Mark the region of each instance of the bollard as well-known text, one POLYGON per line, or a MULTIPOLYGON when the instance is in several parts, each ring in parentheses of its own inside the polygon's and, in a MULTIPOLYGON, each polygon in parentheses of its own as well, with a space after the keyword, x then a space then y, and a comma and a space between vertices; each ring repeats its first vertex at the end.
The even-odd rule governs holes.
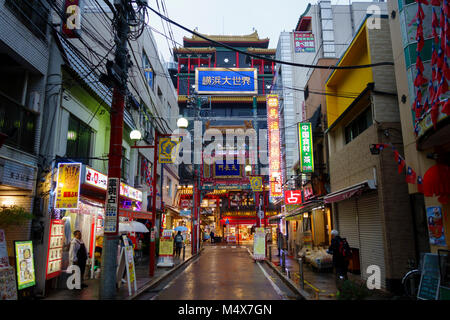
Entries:
POLYGON ((299 269, 300 281, 302 289, 304 290, 304 281, 303 266, 303 262, 302 258, 300 258, 298 259, 299 263, 299 269))
POLYGON ((272 246, 270 245, 268 246, 269 250, 269 260, 271 263, 272 259, 272 246))

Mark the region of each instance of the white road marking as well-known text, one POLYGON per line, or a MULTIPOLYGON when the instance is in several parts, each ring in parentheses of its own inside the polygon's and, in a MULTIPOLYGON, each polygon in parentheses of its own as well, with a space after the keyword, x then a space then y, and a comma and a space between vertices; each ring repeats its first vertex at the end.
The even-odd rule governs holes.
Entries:
POLYGON ((260 268, 267 279, 268 279, 272 286, 280 297, 284 300, 288 300, 287 299, 285 295, 281 290, 275 283, 272 279, 262 267, 260 262, 256 262, 257 264, 260 268))

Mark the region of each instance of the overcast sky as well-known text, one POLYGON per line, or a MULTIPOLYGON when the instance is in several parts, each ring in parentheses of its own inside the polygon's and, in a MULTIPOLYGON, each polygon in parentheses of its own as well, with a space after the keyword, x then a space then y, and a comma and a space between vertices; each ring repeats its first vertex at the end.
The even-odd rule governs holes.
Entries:
MULTIPOLYGON (((149 5, 158 11, 158 3, 162 14, 162 2, 164 2, 169 18, 182 25, 192 30, 198 28, 198 33, 218 35, 240 35, 251 34, 255 27, 260 38, 270 38, 269 48, 276 48, 281 31, 292 31, 295 27, 300 16, 305 10, 309 2, 316 4, 317 0, 232 0, 149 0, 149 5)), ((159 50, 166 61, 170 61, 171 54, 165 37, 153 31, 159 50)), ((168 28, 167 23, 162 24, 161 18, 151 12, 149 22, 152 27, 164 34, 168 35, 168 28)), ((171 24, 175 41, 182 45, 184 36, 192 35, 171 24)), ((332 0, 332 4, 348 4, 348 0, 332 0)))

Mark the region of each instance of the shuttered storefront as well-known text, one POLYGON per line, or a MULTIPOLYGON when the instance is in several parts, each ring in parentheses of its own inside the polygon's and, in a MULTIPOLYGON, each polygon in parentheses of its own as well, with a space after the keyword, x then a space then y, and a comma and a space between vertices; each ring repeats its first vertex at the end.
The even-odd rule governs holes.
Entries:
POLYGON ((359 227, 361 247, 360 250, 361 274, 362 278, 366 280, 368 275, 366 272, 368 266, 373 265, 379 266, 381 271, 381 286, 385 288, 385 280, 386 276, 385 269, 383 226, 381 215, 379 211, 379 201, 377 192, 371 192, 373 193, 363 194, 357 201, 357 205, 359 220, 359 227))
POLYGON ((340 237, 346 238, 350 246, 351 247, 359 249, 359 245, 358 228, 357 222, 355 198, 350 198, 352 199, 342 201, 337 203, 338 210, 338 214, 337 218, 338 222, 338 229, 340 237))

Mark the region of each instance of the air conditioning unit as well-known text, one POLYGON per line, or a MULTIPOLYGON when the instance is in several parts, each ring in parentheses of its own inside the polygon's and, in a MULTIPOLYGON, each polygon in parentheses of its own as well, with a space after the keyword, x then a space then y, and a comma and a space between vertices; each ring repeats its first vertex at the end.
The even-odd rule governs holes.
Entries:
POLYGON ((39 112, 40 98, 40 93, 36 91, 32 91, 34 92, 31 92, 29 98, 28 109, 33 110, 31 111, 39 112))

